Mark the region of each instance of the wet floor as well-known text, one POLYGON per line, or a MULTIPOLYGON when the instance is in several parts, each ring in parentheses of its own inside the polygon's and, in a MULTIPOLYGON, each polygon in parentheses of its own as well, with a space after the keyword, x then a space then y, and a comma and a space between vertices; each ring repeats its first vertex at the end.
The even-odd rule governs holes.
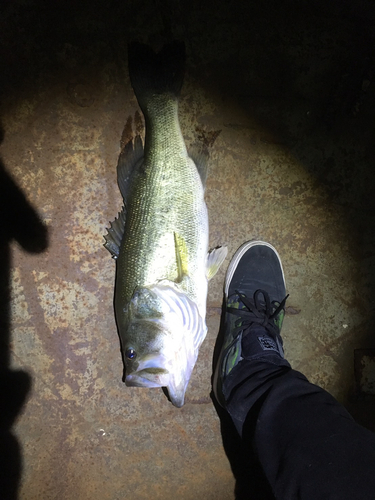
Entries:
POLYGON ((8 283, 11 287, 10 311, 2 305, 2 367, 26 372, 30 378, 6 375, 19 392, 19 398, 4 397, 11 416, 6 422, 8 428, 19 415, 4 446, 9 468, 8 480, 23 470, 17 497, 23 500, 84 499, 233 499, 234 480, 221 443, 219 424, 210 396, 211 361, 220 319, 223 280, 229 259, 210 283, 208 298, 208 331, 187 391, 185 407, 174 408, 159 389, 126 388, 122 381, 122 363, 113 310, 115 263, 103 246, 106 228, 122 206, 116 180, 116 166, 122 138, 141 129, 138 106, 127 75, 126 44, 134 39, 151 44, 156 49, 174 38, 185 41, 188 58, 180 105, 180 122, 188 147, 198 139, 209 144, 211 157, 206 192, 210 223, 210 247, 227 244, 230 257, 246 239, 263 239, 275 245, 282 259, 290 298, 283 330, 286 356, 293 366, 351 408, 355 402, 354 349, 375 347, 373 288, 375 284, 374 118, 375 100, 374 64, 375 10, 370 2, 276 2, 257 2, 242 8, 235 2, 91 2, 55 4, 42 8, 40 1, 9 2, 0 21, 2 158, 3 201, 0 205, 2 222, 2 304, 6 304, 8 283), (48 229, 48 241, 36 218, 36 212, 48 229))

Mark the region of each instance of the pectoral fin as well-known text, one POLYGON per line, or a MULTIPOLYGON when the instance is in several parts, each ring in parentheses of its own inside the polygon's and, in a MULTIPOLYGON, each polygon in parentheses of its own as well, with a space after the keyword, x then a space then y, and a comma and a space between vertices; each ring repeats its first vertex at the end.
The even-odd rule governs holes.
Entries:
POLYGON ((227 247, 217 247, 209 252, 207 256, 206 276, 209 281, 217 272, 221 265, 225 259, 228 251, 227 247))
POLYGON ((176 283, 181 283, 184 278, 188 276, 188 251, 186 243, 183 237, 182 237, 175 232, 174 234, 175 246, 176 255, 177 271, 177 276, 176 283))

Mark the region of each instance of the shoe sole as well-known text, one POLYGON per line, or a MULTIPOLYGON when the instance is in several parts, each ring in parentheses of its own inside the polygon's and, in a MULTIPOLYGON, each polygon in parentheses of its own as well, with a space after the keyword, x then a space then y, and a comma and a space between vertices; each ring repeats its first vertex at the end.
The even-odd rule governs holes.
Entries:
POLYGON ((225 279, 224 291, 226 300, 228 298, 228 294, 229 286, 239 262, 244 254, 248 251, 251 247, 259 245, 266 246, 273 250, 278 258, 282 273, 283 280, 285 288, 285 278, 280 256, 275 248, 270 244, 263 241, 258 240, 254 241, 249 241, 243 244, 237 251, 234 255, 228 267, 225 279))

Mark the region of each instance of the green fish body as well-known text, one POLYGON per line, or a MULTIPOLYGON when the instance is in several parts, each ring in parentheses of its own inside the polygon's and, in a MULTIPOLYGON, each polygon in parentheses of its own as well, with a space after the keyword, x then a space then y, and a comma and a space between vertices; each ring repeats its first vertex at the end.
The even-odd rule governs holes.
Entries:
POLYGON ((144 115, 146 132, 144 148, 139 136, 129 143, 120 155, 118 166, 118 182, 125 206, 108 231, 105 245, 116 259, 115 311, 126 371, 125 385, 147 387, 167 387, 171 402, 178 407, 183 406, 185 392, 202 343, 207 331, 205 320, 208 279, 214 274, 226 256, 226 248, 220 248, 208 253, 208 218, 204 195, 206 167, 202 153, 199 166, 189 157, 181 131, 178 118, 178 97, 183 78, 184 56, 184 44, 175 42, 164 47, 158 55, 142 44, 132 44, 129 48, 129 72, 133 88, 144 115))

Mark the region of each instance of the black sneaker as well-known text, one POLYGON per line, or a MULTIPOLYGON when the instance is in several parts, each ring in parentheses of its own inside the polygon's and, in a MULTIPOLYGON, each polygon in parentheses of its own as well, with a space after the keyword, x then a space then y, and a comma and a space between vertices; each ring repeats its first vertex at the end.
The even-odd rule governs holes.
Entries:
POLYGON ((242 245, 235 254, 228 268, 225 281, 224 294, 224 305, 223 342, 215 369, 213 384, 213 392, 220 405, 225 406, 222 388, 225 379, 237 364, 244 359, 248 360, 272 356, 277 359, 284 359, 283 343, 280 334, 285 312, 286 292, 284 276, 280 258, 274 247, 268 243, 260 241, 250 241, 242 245))

